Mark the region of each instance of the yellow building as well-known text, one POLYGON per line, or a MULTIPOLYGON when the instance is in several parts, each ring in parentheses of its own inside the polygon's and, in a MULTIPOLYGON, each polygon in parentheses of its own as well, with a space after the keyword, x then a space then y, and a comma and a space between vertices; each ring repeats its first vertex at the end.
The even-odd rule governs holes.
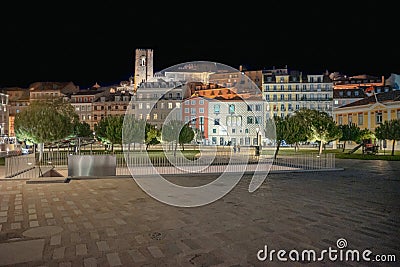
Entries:
POLYGON ((334 119, 338 125, 354 123, 362 129, 368 129, 374 132, 376 127, 385 121, 393 119, 400 119, 400 91, 390 91, 388 92, 378 93, 365 98, 348 104, 334 109, 334 119))

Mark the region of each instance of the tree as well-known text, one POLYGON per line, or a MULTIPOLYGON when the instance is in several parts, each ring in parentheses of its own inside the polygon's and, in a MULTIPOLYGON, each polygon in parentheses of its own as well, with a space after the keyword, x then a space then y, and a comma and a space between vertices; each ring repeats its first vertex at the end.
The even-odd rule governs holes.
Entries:
POLYGON ((183 152, 184 150, 184 144, 186 143, 190 143, 193 139, 195 134, 193 130, 189 125, 187 122, 182 128, 179 134, 179 143, 182 147, 183 152))
POLYGON ((298 143, 301 142, 307 141, 308 133, 308 129, 302 120, 302 118, 298 116, 294 115, 290 116, 288 116, 284 119, 286 119, 285 142, 289 144, 294 145, 295 149, 295 152, 298 148, 298 143))
POLYGON ((189 125, 189 124, 179 120, 171 120, 163 126, 162 131, 162 140, 168 142, 175 142, 174 155, 175 157, 178 143, 181 145, 183 150, 184 150, 184 144, 192 141, 195 135, 193 130, 189 125))
POLYGON ((179 142, 179 136, 181 129, 183 126, 184 122, 183 122, 179 120, 171 120, 162 126, 162 141, 169 142, 175 142, 174 151, 174 155, 176 155, 177 146, 179 142))
POLYGON ((393 156, 394 154, 395 142, 400 140, 400 119, 391 119, 393 120, 385 121, 381 124, 375 129, 375 134, 378 139, 383 140, 392 140, 392 148, 391 155, 393 156))
POLYGON ((80 151, 82 137, 84 139, 86 139, 90 138, 90 140, 93 140, 93 132, 90 128, 90 126, 87 122, 83 121, 81 122, 76 122, 74 126, 74 130, 72 138, 76 141, 76 139, 78 143, 77 146, 78 151, 80 151))
POLYGON ((114 151, 114 144, 122 144, 122 135, 123 121, 124 117, 121 115, 112 115, 114 116, 108 115, 110 116, 105 117, 102 119, 100 121, 95 127, 96 137, 100 139, 103 143, 107 144, 111 144, 111 151, 114 151))
POLYGON ((146 122, 145 129, 145 139, 146 149, 147 151, 150 146, 151 145, 155 145, 160 143, 161 132, 156 128, 156 126, 146 122))
POLYGON ((276 141, 276 150, 274 156, 275 160, 277 156, 280 148, 280 146, 282 141, 285 140, 286 134, 287 123, 285 119, 278 116, 274 116, 274 118, 269 118, 266 122, 265 134, 267 138, 276 141))
POLYGON ((93 136, 93 132, 90 128, 90 126, 87 122, 83 121, 81 122, 79 122, 75 123, 74 128, 74 136, 77 137, 91 137, 93 136))
POLYGON ((59 141, 68 137, 74 132, 74 126, 79 120, 79 118, 71 104, 65 101, 61 98, 53 98, 55 99, 36 100, 31 102, 28 107, 16 115, 14 123, 15 132, 17 139, 25 142, 29 142, 34 144, 38 144, 39 150, 39 162, 41 162, 45 142, 46 143, 59 141))
POLYGON ((343 141, 344 142, 343 147, 343 153, 345 150, 345 146, 347 141, 352 141, 356 142, 360 141, 362 133, 361 129, 354 123, 349 124, 341 125, 338 126, 342 134, 340 139, 339 137, 339 141, 343 141))
POLYGON ((341 137, 341 132, 339 128, 336 124, 333 119, 328 113, 321 111, 303 108, 297 111, 296 110, 296 115, 304 122, 304 126, 306 130, 308 137, 307 139, 310 141, 314 141, 319 142, 319 154, 322 154, 322 150, 325 144, 341 137))
POLYGON ((128 144, 128 151, 130 151, 130 146, 133 142, 134 148, 133 148, 135 151, 135 143, 138 143, 143 144, 145 140, 145 129, 146 121, 142 119, 136 119, 133 114, 127 114, 124 116, 123 137, 123 143, 128 144))

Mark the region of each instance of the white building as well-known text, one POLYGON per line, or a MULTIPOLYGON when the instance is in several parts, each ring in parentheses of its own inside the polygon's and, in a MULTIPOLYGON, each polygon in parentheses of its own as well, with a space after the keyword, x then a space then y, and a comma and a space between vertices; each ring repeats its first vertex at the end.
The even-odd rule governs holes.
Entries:
POLYGON ((242 99, 238 96, 237 98, 228 100, 221 98, 215 98, 211 100, 208 105, 208 114, 209 118, 208 123, 208 143, 214 145, 240 144, 242 146, 258 146, 263 138, 263 133, 265 122, 265 117, 264 113, 265 107, 265 101, 259 99, 242 99))
POLYGON ((131 106, 132 110, 129 112, 139 119, 144 119, 148 122, 155 125, 160 128, 161 128, 165 120, 170 114, 175 117, 170 119, 182 120, 182 115, 181 106, 183 99, 184 99, 190 96, 190 91, 185 82, 173 81, 166 81, 162 79, 158 79, 158 81, 147 82, 141 83, 137 89, 134 98, 131 102, 131 106))

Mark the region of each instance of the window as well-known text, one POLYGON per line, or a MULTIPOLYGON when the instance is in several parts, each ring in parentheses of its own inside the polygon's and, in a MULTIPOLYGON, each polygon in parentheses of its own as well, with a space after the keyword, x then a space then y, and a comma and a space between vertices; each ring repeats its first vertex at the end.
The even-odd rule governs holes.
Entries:
POLYGON ((230 114, 235 113, 235 105, 231 104, 229 106, 229 112, 230 114))
POLYGON ((339 115, 338 118, 338 124, 341 125, 343 124, 343 119, 342 115, 339 115))
POLYGON ((199 108, 199 113, 204 113, 204 108, 199 108))
POLYGON ((150 109, 150 103, 146 103, 146 109, 150 109))
POLYGON ((180 108, 181 107, 181 103, 180 102, 176 102, 175 105, 176 108, 180 108))
POLYGON ((291 101, 292 99, 292 95, 290 93, 288 96, 288 100, 291 101))
POLYGON ((157 120, 158 119, 158 115, 159 114, 155 113, 153 115, 153 120, 157 120))
POLYGON ((359 113, 358 116, 358 125, 361 126, 363 125, 363 113, 359 113))
POLYGON ((376 113, 376 124, 381 124, 382 122, 382 113, 383 112, 379 111, 377 112, 376 113))
POLYGON ((236 133, 236 129, 232 128, 234 129, 230 129, 232 130, 232 134, 235 134, 236 133))
POLYGON ((354 92, 355 96, 359 96, 359 91, 356 91, 354 92))
POLYGON ((249 129, 245 129, 245 133, 248 134, 249 133, 249 129))
POLYGON ((280 100, 284 100, 284 94, 281 94, 280 96, 280 100))
POLYGON ((273 97, 273 101, 277 101, 277 95, 274 94, 273 97))
POLYGON ((262 117, 260 116, 256 116, 255 119, 255 124, 262 124, 262 117))
POLYGON ((185 108, 184 111, 185 113, 189 113, 189 108, 185 108))
POLYGON ((168 105, 168 109, 172 109, 173 107, 173 103, 169 102, 168 105))
POLYGON ((196 114, 196 108, 191 108, 191 114, 196 114))
POLYGON ((141 109, 143 108, 143 103, 139 103, 139 104, 138 108, 141 109))
POLYGON ((217 138, 216 137, 212 137, 212 144, 214 144, 215 145, 217 141, 217 138))
POLYGON ((268 95, 266 95, 265 98, 266 101, 269 101, 270 100, 270 96, 268 95))
POLYGON ((165 103, 162 102, 161 105, 161 109, 164 109, 165 107, 165 103))
POLYGON ((214 119, 214 125, 220 125, 220 119, 218 118, 219 119, 214 119))
POLYGON ((397 119, 400 119, 400 110, 397 110, 397 119))
POLYGON ((352 114, 348 114, 348 124, 350 125, 352 122, 352 114))
POLYGON ((255 106, 255 110, 258 111, 262 111, 262 105, 260 104, 256 104, 255 106))
POLYGON ((150 120, 150 114, 147 114, 146 116, 146 120, 150 120))
POLYGON ((212 131, 215 135, 217 133, 217 129, 215 128, 213 128, 212 131))
POLYGON ((283 104, 281 104, 281 111, 285 111, 285 105, 283 104))
POLYGON ((220 113, 220 105, 219 104, 215 104, 214 107, 214 113, 216 113, 216 114, 220 113))
POLYGON ((191 105, 196 105, 196 100, 191 100, 191 105))
POLYGON ((252 111, 253 110, 253 106, 251 105, 247 105, 247 111, 252 111))
POLYGON ((202 98, 200 101, 199 99, 199 104, 202 105, 204 105, 204 100, 202 98))
POLYGON ((247 119, 247 124, 253 124, 254 120, 252 116, 248 116, 247 119))
POLYGON ((281 91, 284 91, 284 85, 281 85, 281 91))

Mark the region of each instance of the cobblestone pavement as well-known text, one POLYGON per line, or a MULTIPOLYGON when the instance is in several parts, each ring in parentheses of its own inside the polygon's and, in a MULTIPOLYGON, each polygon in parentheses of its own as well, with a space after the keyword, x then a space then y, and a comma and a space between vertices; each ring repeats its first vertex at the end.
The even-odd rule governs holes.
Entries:
MULTIPOLYGON (((330 247, 337 249, 337 239, 344 238, 347 242, 347 249, 363 251, 369 248, 374 254, 395 255, 399 265, 400 255, 399 229, 400 223, 400 162, 378 161, 337 160, 337 167, 343 167, 344 171, 270 174, 262 186, 252 194, 247 191, 251 176, 245 176, 233 190, 221 199, 206 206, 193 208, 179 208, 160 203, 144 193, 132 178, 73 180, 69 183, 28 184, 24 181, 0 181, 0 265, 19 266, 322 266, 395 266, 397 263, 367 263, 363 261, 330 261, 326 253, 324 260, 311 262, 306 260, 279 262, 275 252, 273 260, 259 261, 256 253, 267 245, 269 251, 282 249, 287 251, 296 250, 300 253, 305 250, 314 250, 319 254, 330 247)), ((193 176, 169 178, 175 182, 184 185, 197 185, 210 181, 216 177, 193 176)))

